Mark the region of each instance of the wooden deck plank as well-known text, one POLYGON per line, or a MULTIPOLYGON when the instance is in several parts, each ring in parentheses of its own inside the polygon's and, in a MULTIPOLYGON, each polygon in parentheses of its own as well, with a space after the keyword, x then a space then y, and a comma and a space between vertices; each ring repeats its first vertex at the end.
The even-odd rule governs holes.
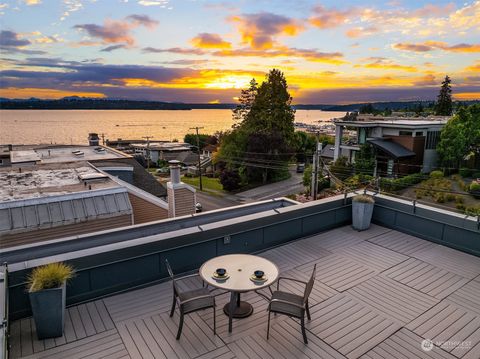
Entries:
POLYGON ((317 263, 317 271, 316 280, 317 280, 340 292, 348 289, 376 275, 377 271, 343 256, 336 254, 332 254, 332 255, 325 257, 318 261, 299 266, 296 269, 308 275, 312 272, 314 264, 317 263))
POLYGON ((412 288, 422 292, 438 299, 442 299, 449 295, 466 284, 470 280, 454 273, 451 273, 446 270, 414 258, 411 258, 406 261, 399 264, 383 273, 384 275, 412 288))
POLYGON ((312 308, 312 321, 306 324, 307 329, 345 356, 351 358, 355 358, 363 354, 377 345, 402 326, 387 317, 381 315, 353 297, 347 294, 342 293, 328 299, 312 308))
POLYGON ((403 328, 398 331, 373 348, 363 356, 360 358, 393 358, 397 359, 404 358, 408 359, 410 358, 433 359, 441 358, 444 359, 455 359, 455 357, 437 346, 434 345, 432 350, 428 351, 421 349, 421 343, 425 339, 403 328))
POLYGON ((351 259, 361 264, 365 265, 378 271, 382 271, 392 267, 402 262, 406 261, 409 257, 394 251, 375 244, 370 243, 365 241, 350 247, 345 247, 338 250, 338 253, 351 259))
POLYGON ((412 256, 413 254, 423 250, 428 250, 438 245, 433 243, 410 235, 393 230, 375 237, 366 240, 370 242, 376 244, 394 251, 408 256, 412 256))
POLYGON ((110 348, 114 347, 121 348, 123 344, 116 330, 111 330, 105 332, 63 345, 38 353, 37 353, 24 357, 29 359, 38 358, 43 358, 60 359, 67 358, 71 359, 80 358, 86 358, 96 354, 99 358, 104 350, 109 354, 110 348))
POLYGON ((451 294, 445 299, 456 304, 457 305, 469 310, 473 311, 480 316, 480 282, 473 280, 468 283, 451 294))
POLYGON ((389 278, 381 276, 377 276, 347 291, 352 296, 386 317, 391 318, 402 324, 408 323, 438 303, 438 299, 434 298, 404 285, 396 282, 389 278))
POLYGON ((411 255, 412 256, 453 273, 457 274, 465 278, 470 279, 477 277, 480 273, 480 258, 454 249, 438 245, 422 250, 411 255))
POLYGON ((443 301, 436 306, 432 308, 407 325, 407 328, 423 338, 427 338, 438 344, 443 349, 451 353, 460 358, 467 354, 470 349, 480 343, 480 317, 473 312, 461 307, 447 301, 443 301), (469 343, 468 347, 460 343, 469 343))

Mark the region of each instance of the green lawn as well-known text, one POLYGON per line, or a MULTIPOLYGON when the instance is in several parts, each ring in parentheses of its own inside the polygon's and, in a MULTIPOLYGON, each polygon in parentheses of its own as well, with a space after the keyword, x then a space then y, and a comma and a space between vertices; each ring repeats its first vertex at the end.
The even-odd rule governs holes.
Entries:
MULTIPOLYGON (((207 190, 224 193, 223 188, 223 187, 218 178, 211 178, 203 176, 202 179, 202 183, 203 189, 209 191, 207 190)), ((199 177, 190 177, 182 176, 182 181, 187 184, 188 184, 197 188, 199 188, 199 177)))

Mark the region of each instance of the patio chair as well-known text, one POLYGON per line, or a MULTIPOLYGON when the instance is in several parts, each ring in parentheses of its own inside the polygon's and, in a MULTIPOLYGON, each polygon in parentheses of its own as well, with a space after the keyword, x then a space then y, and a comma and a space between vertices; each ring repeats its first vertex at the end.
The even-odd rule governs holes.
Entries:
POLYGON ((172 317, 174 313, 176 304, 178 304, 180 315, 180 321, 176 339, 179 340, 181 335, 184 319, 184 315, 190 313, 209 308, 213 308, 213 332, 216 336, 215 298, 210 292, 207 287, 204 286, 202 280, 202 286, 203 287, 189 290, 182 290, 177 283, 188 278, 199 277, 199 274, 194 274, 178 277, 174 275, 168 260, 165 259, 166 267, 173 284, 173 301, 170 313, 170 317, 172 317))
POLYGON ((311 319, 308 298, 313 288, 316 272, 316 265, 315 263, 310 279, 306 282, 295 278, 279 277, 277 283, 277 290, 273 292, 268 307, 267 341, 269 337, 270 323, 270 315, 273 311, 274 314, 284 314, 301 320, 301 329, 305 345, 309 343, 306 335, 305 322, 305 312, 309 321, 311 319), (281 280, 298 282, 305 285, 303 296, 287 292, 280 291, 280 284, 281 280))

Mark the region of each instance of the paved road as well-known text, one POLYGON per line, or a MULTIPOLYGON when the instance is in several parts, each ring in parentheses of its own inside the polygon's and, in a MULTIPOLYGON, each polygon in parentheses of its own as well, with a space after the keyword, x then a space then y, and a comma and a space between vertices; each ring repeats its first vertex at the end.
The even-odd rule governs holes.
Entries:
POLYGON ((235 195, 240 201, 245 202, 250 202, 271 199, 280 197, 292 194, 296 194, 301 192, 305 189, 302 183, 303 179, 303 173, 298 173, 294 170, 290 170, 291 176, 289 179, 271 184, 266 185, 262 186, 246 191, 238 193, 235 195))
POLYGON ((197 198, 197 202, 202 203, 203 211, 207 211, 229 207, 234 206, 240 204, 239 202, 229 198, 225 198, 217 196, 211 195, 207 193, 198 191, 197 189, 196 194, 197 198))

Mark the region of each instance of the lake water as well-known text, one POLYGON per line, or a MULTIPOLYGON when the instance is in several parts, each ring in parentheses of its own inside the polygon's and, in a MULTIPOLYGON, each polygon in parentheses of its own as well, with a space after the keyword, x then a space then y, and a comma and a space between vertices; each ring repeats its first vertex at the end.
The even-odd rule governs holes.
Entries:
MULTIPOLYGON (((105 139, 115 140, 119 138, 128 139, 140 139, 144 136, 150 136, 156 140, 170 140, 177 139, 181 141, 186 133, 194 132, 188 128, 197 126, 205 128, 199 132, 211 134, 217 131, 230 129, 233 123, 231 114, 231 110, 210 109, 206 110, 196 109, 188 111, 155 111, 133 110, 0 110, 0 144, 45 144, 49 143, 66 144, 87 144, 88 133, 95 132, 105 135, 105 139)), ((295 121, 312 124, 328 121, 332 118, 345 116, 345 112, 331 112, 315 110, 297 110, 295 121)))

